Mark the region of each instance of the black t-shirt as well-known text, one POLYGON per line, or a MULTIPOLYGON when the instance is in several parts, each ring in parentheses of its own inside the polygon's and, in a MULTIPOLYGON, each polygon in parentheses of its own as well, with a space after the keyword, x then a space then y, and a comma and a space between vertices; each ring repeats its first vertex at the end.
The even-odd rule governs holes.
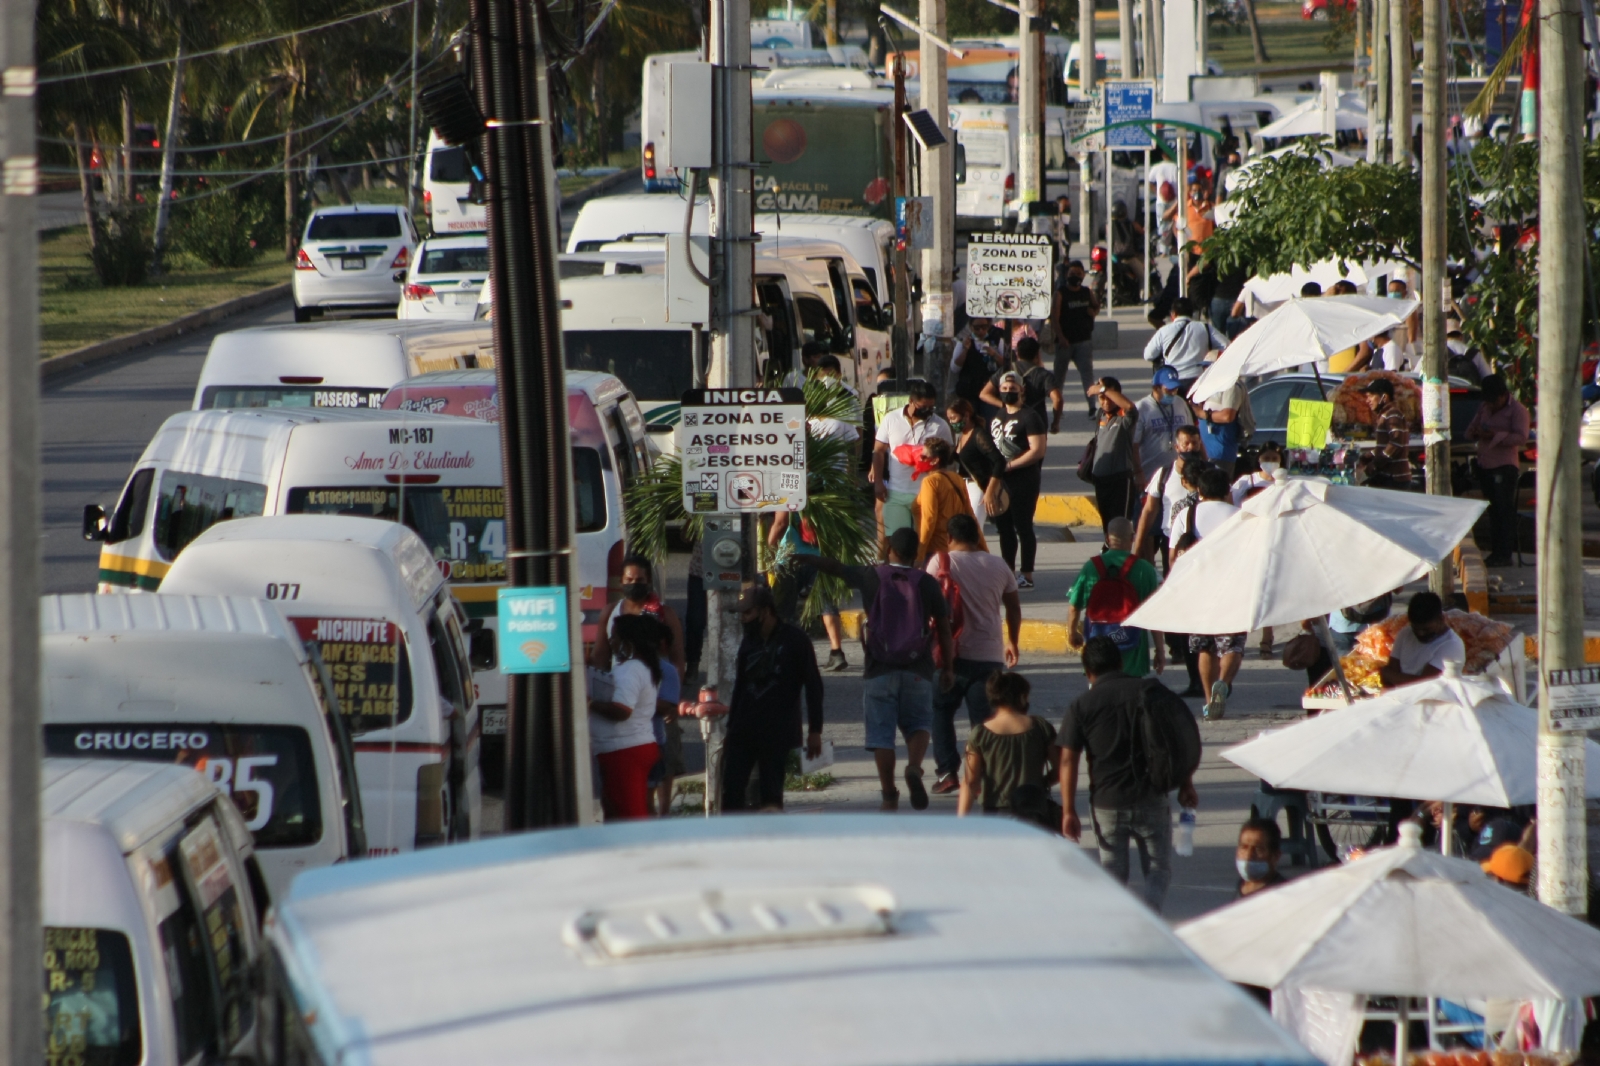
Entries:
MULTIPOLYGON (((1021 400, 1024 406, 1037 412, 1043 420, 1047 417, 1047 403, 1050 393, 1056 386, 1054 374, 1044 367, 1019 361, 1014 366, 1023 376, 1024 392, 1021 400)), ((993 375, 990 379, 998 393, 1001 386, 1001 378, 1006 370, 993 375)))
MULTIPOLYGON (((1024 405, 1015 415, 1002 410, 993 417, 990 424, 990 435, 1001 454, 1008 461, 1015 459, 1027 451, 1029 447, 1028 437, 1034 435, 1046 435, 1047 428, 1044 418, 1036 411, 1024 405)), ((1033 464, 1030 469, 1036 469, 1040 464, 1033 464)))
POLYGON ((1059 291, 1060 301, 1057 325, 1061 335, 1068 343, 1079 343, 1093 338, 1095 299, 1090 286, 1080 285, 1076 290, 1066 285, 1059 291))
POLYGON ((964 445, 960 446, 957 452, 958 468, 963 477, 976 483, 980 490, 986 489, 991 478, 1004 470, 1005 462, 988 435, 988 428, 980 422, 973 427, 973 432, 964 445))
POLYGON ((1099 678, 1087 693, 1077 698, 1065 713, 1059 733, 1059 746, 1084 753, 1087 757, 1091 807, 1106 810, 1129 808, 1158 794, 1135 768, 1133 725, 1136 711, 1142 704, 1142 687, 1146 679, 1130 677, 1117 671, 1099 678))
POLYGON ((1212 293, 1212 298, 1237 302, 1249 275, 1245 269, 1237 269, 1230 272, 1219 275, 1216 286, 1212 293))

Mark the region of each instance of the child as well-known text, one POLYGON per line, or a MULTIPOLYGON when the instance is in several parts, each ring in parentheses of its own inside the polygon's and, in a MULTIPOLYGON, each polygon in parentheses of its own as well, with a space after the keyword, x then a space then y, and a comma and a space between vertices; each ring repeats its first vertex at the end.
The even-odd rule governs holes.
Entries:
MULTIPOLYGON (((981 796, 984 813, 1001 811, 1034 820, 1037 808, 1055 806, 1048 802, 1048 785, 1056 776, 1056 729, 1045 720, 1028 714, 1030 684, 1018 673, 995 671, 984 685, 992 716, 975 730, 967 744, 966 769, 958 804, 958 816, 966 816, 981 796)), ((1059 814, 1053 824, 1045 822, 1052 830, 1059 825, 1059 814)))

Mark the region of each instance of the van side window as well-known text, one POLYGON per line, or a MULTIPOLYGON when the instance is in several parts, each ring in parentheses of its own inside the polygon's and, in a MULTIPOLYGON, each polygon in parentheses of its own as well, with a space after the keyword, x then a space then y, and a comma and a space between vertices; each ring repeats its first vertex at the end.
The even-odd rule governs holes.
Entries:
POLYGON ((875 292, 869 282, 863 278, 852 279, 852 286, 856 309, 857 322, 868 329, 880 330, 886 327, 881 315, 875 292))
POLYGON ((626 491, 632 485, 635 475, 639 472, 636 468, 634 454, 627 429, 619 407, 614 405, 605 411, 605 417, 612 431, 613 439, 610 443, 622 489, 626 491))
POLYGON ((775 282, 757 282, 757 293, 759 304, 764 315, 771 319, 772 327, 768 332, 769 360, 786 372, 795 368, 796 362, 793 346, 794 329, 783 287, 775 282))
POLYGON ((143 532, 148 512, 149 500, 155 474, 154 468, 145 468, 135 472, 125 489, 108 524, 105 543, 117 543, 138 535, 143 532))
POLYGON ((221 1047, 230 1051, 254 1024, 254 1004, 249 977, 253 936, 242 897, 242 891, 224 845, 224 837, 213 815, 207 813, 179 840, 177 852, 186 875, 188 891, 203 924, 202 945, 219 1008, 221 1047))
POLYGON ((819 343, 825 351, 832 351, 843 332, 832 313, 819 298, 808 296, 796 296, 795 303, 802 325, 802 335, 805 343, 819 343))
MULTIPOLYGON (((452 705, 457 714, 465 713, 468 703, 463 686, 463 667, 455 643, 436 614, 428 622, 429 640, 440 693, 446 702, 452 705)), ((470 672, 468 672, 466 684, 470 685, 470 672)))
POLYGON ((967 183, 967 170, 966 147, 959 139, 956 144, 954 171, 954 183, 960 185, 967 183))
POLYGON ((266 486, 255 483, 168 470, 161 477, 156 513, 154 537, 157 550, 164 559, 171 560, 189 543, 215 523, 238 517, 258 516, 264 513, 266 486))
POLYGON ((180 890, 180 900, 175 910, 159 923, 157 931, 169 981, 177 1044, 177 1061, 186 1062, 201 1054, 217 1058, 217 1015, 216 1000, 206 959, 206 933, 186 893, 180 890))
POLYGON ((129 940, 122 932, 91 928, 48 927, 44 928, 44 1034, 47 1062, 82 1062, 105 1066, 134 1066, 143 1059, 138 993, 129 940))
POLYGON ((603 476, 603 467, 601 453, 593 448, 573 447, 572 452, 576 531, 580 533, 603 530, 607 523, 607 509, 603 476))

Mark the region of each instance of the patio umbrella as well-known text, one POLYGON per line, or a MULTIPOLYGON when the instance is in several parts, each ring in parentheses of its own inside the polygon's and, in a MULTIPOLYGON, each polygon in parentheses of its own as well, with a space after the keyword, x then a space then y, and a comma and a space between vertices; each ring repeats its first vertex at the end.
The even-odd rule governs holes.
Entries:
MULTIPOLYGON (((1276 787, 1333 793, 1470 803, 1502 808, 1535 803, 1538 712, 1513 700, 1497 683, 1481 677, 1463 677, 1452 662, 1444 674, 1266 734, 1222 752, 1225 758, 1276 787)), ((1587 741, 1586 796, 1600 796, 1600 744, 1587 741)))
MULTIPOLYGON (((1324 135, 1323 112, 1320 100, 1311 100, 1289 112, 1268 125, 1257 130, 1255 136, 1267 139, 1324 135)), ((1340 106, 1334 112, 1334 127, 1336 131, 1365 130, 1368 125, 1367 113, 1340 106)))
POLYGON ((1406 822, 1399 846, 1375 850, 1348 864, 1326 869, 1253 895, 1177 927, 1178 937, 1228 980, 1270 988, 1304 988, 1383 995, 1451 998, 1570 999, 1600 994, 1600 931, 1491 881, 1476 864, 1420 848, 1420 826, 1406 822))
POLYGON ((1487 505, 1481 501, 1333 484, 1321 478, 1287 477, 1280 471, 1274 485, 1245 502, 1240 510, 1181 557, 1159 589, 1126 620, 1128 625, 1165 632, 1219 634, 1254 630, 1264 626, 1294 624, 1369 600, 1423 576, 1464 538, 1487 505))
POLYGON ((1189 397, 1198 402, 1231 388, 1242 377, 1259 375, 1324 359, 1401 324, 1419 305, 1416 299, 1396 300, 1381 297, 1355 296, 1294 297, 1265 316, 1236 337, 1191 387, 1189 397))

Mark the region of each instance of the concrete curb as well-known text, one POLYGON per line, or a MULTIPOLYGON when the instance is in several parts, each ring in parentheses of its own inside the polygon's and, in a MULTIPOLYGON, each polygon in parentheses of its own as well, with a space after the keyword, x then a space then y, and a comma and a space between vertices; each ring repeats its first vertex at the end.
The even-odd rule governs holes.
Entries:
MULTIPOLYGON (((1068 651, 1066 622, 1050 622, 1033 619, 1024 619, 1019 630, 1018 646, 1020 651, 1053 654, 1064 654, 1068 651)), ((857 610, 847 610, 840 613, 841 621, 846 636, 853 640, 859 640, 865 611, 857 610)), ((1065 606, 1061 611, 1065 618, 1065 606)))
POLYGON ((1093 496, 1069 494, 1040 494, 1035 515, 1035 524, 1067 526, 1101 526, 1101 519, 1093 496))
POLYGON ((166 323, 85 346, 41 361, 40 366, 41 379, 47 380, 68 371, 100 362, 139 348, 160 342, 213 324, 234 315, 289 297, 291 283, 286 282, 227 300, 181 316, 166 323))

